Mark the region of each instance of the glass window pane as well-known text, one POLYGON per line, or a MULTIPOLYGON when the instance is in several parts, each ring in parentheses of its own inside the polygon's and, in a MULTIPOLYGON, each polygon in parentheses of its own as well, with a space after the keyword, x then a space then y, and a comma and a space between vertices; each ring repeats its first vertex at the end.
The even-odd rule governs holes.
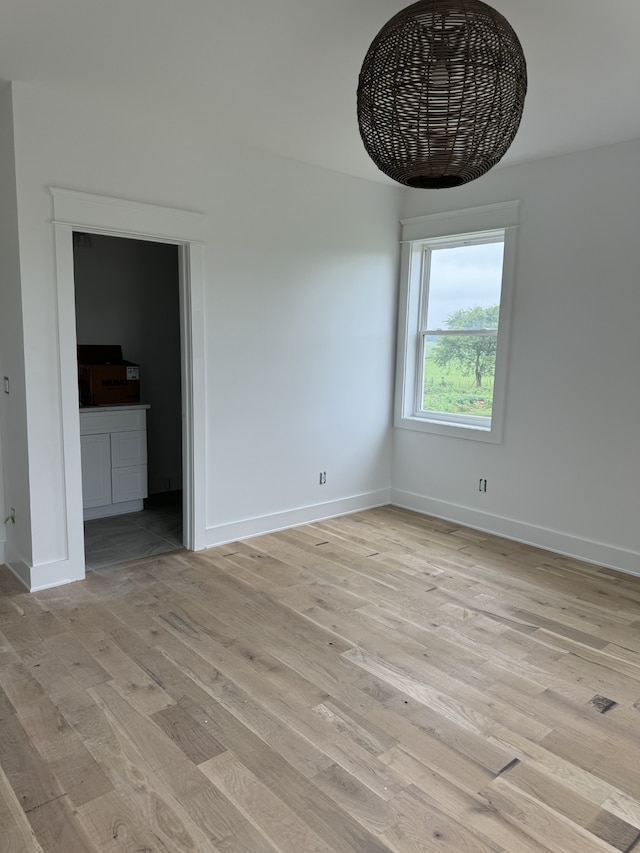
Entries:
POLYGON ((432 330, 457 328, 462 329, 497 328, 501 289, 504 242, 431 249, 426 328, 432 330))
POLYGON ((428 411, 460 415, 465 414, 491 418, 492 411, 497 336, 441 335, 424 338, 423 411, 428 411))

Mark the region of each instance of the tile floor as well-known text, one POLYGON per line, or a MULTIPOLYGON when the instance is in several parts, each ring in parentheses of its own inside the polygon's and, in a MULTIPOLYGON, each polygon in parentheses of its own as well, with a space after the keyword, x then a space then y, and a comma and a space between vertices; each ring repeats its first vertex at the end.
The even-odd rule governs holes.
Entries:
POLYGON ((145 501, 145 509, 135 513, 85 521, 85 562, 87 570, 98 570, 141 557, 173 551, 182 548, 182 492, 172 492, 162 495, 153 495, 145 501))

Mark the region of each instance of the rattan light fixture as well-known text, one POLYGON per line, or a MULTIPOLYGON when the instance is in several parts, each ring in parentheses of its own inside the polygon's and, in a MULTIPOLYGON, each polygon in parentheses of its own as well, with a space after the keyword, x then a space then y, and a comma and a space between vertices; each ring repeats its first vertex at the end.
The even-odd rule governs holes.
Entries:
POLYGON ((401 184, 419 188, 449 188, 459 186, 482 176, 502 158, 513 141, 520 123, 527 86, 526 61, 517 35, 503 16, 481 0, 420 0, 397 14, 381 29, 369 48, 360 73, 357 97, 358 123, 365 148, 380 170, 401 184))

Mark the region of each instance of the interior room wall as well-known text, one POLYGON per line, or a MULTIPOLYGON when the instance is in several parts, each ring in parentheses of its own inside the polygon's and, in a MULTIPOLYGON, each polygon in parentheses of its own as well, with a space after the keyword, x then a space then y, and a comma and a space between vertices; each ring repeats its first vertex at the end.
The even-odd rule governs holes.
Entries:
POLYGON ((29 478, 23 326, 21 293, 15 156, 14 147, 13 100, 11 86, 6 86, 0 90, 0 380, 0 475, 3 486, 0 492, 0 519, 3 523, 11 507, 15 509, 16 524, 4 523, 0 526, 0 562, 10 561, 16 573, 27 583, 32 559, 31 543, 29 478), (11 392, 7 395, 4 391, 4 376, 9 378, 11 392))
POLYGON ((0 517, 3 521, 2 529, 0 529, 0 565, 5 564, 5 550, 6 534, 5 529, 7 522, 3 520, 6 518, 5 511, 4 495, 4 478, 2 466, 2 444, 1 431, 0 433, 0 482, 3 486, 0 490, 0 517))
POLYGON ((123 358, 140 365, 141 385, 141 401, 152 406, 147 412, 148 475, 150 494, 182 489, 182 432, 180 324, 178 265, 178 248, 172 245, 92 234, 89 246, 74 249, 74 267, 78 344, 118 344, 122 346, 123 358))
MULTIPOLYGON (((2 228, 3 297, 1 358, 12 374, 11 407, 3 400, 0 416, 6 501, 27 507, 13 533, 13 548, 23 561, 54 566, 65 554, 64 462, 61 437, 60 374, 57 360, 55 258, 49 185, 200 211, 207 216, 205 317, 206 429, 206 505, 208 543, 387 500, 400 504, 632 571, 638 571, 637 510, 640 500, 636 439, 640 400, 637 390, 640 241, 636 234, 640 211, 639 141, 495 171, 467 187, 435 193, 408 190, 401 210, 402 192, 219 141, 210 125, 198 125, 194 116, 168 116, 161 105, 77 100, 59 92, 25 84, 12 85, 16 172, 2 147, 0 212, 10 229, 2 228), (391 429, 399 218, 519 198, 521 209, 504 442, 494 445, 391 429), (487 494, 477 493, 478 477, 487 477, 487 494), (318 471, 327 471, 327 486, 318 486, 318 471)), ((1 95, 2 134, 11 142, 11 96, 1 95)))
POLYGON ((441 193, 407 192, 402 215, 410 217, 515 199, 521 202, 504 439, 500 445, 394 429, 393 501, 399 504, 640 574, 638 539, 638 507, 640 503, 640 456, 638 452, 640 336, 636 328, 640 311, 638 223, 640 219, 640 140, 525 165, 498 169, 466 187, 441 193), (487 494, 477 492, 480 477, 487 479, 487 494))
POLYGON ((218 140, 213 126, 196 115, 168 115, 163 104, 110 101, 100 97, 81 101, 55 90, 24 84, 13 84, 20 242, 29 248, 21 256, 28 392, 41 405, 29 420, 29 454, 33 456, 33 487, 43 496, 32 509, 33 543, 41 563, 49 561, 55 579, 55 563, 65 557, 64 519, 48 512, 47 501, 64 494, 64 463, 61 438, 60 376, 57 357, 54 250, 50 185, 196 211, 207 215, 205 254, 205 351, 195 356, 203 359, 206 375, 206 458, 195 461, 206 469, 207 544, 253 532, 388 501, 391 472, 391 422, 397 283, 400 191, 218 140), (317 475, 326 470, 328 483, 320 487, 317 475))

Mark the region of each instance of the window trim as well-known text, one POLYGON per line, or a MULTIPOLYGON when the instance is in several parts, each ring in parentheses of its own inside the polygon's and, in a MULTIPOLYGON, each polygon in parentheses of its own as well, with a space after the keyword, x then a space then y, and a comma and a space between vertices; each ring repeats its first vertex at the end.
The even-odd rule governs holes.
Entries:
POLYGON ((402 220, 401 282, 398 321, 398 346, 394 427, 500 444, 503 437, 511 313, 519 207, 518 201, 497 204, 402 220), (467 236, 475 242, 482 242, 499 231, 504 232, 504 255, 492 416, 489 425, 486 418, 469 415, 451 415, 444 413, 419 413, 417 409, 419 374, 418 353, 422 332, 421 323, 424 252, 428 246, 454 245, 467 236))

